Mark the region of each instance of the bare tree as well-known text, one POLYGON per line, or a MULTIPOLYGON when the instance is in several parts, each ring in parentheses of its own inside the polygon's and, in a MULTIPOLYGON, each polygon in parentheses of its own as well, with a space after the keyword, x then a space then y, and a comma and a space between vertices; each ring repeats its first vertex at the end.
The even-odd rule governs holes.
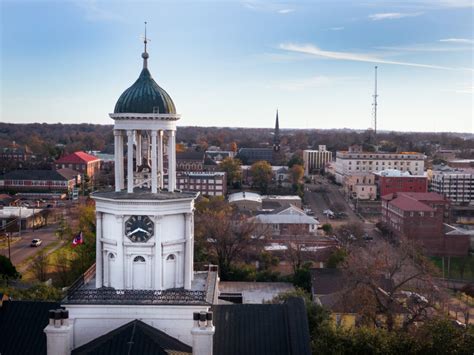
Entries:
POLYGON ((357 298, 362 309, 362 313, 367 319, 371 319, 377 324, 377 315, 383 315, 385 319, 385 326, 390 330, 394 328, 396 316, 402 312, 406 315, 404 326, 407 327, 416 322, 425 320, 436 312, 435 306, 444 296, 439 287, 435 283, 431 275, 433 270, 432 264, 420 254, 414 246, 406 241, 402 241, 397 248, 385 242, 381 241, 375 245, 352 248, 344 266, 344 271, 347 278, 347 290, 353 298, 357 298))
POLYGON ((43 252, 45 251, 40 251, 37 255, 33 260, 32 265, 31 263, 33 273, 37 280, 41 282, 43 282, 47 280, 47 276, 48 260, 47 255, 43 252))

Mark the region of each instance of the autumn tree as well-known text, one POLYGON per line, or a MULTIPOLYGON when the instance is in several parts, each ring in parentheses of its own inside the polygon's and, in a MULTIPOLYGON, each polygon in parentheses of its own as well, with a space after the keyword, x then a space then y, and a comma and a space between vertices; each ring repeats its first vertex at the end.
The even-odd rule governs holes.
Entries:
POLYGON ((237 144, 236 142, 232 142, 230 146, 230 150, 235 153, 237 152, 238 148, 237 144))
POLYGON ((230 204, 220 197, 215 197, 211 198, 202 198, 196 205, 195 222, 196 252, 205 249, 201 254, 207 254, 208 261, 214 260, 219 267, 221 279, 225 280, 228 279, 232 270, 235 266, 237 262, 243 258, 245 254, 251 253, 256 254, 260 254, 260 242, 259 238, 254 238, 257 229, 256 225, 237 212, 230 204))
POLYGON ((46 254, 42 249, 33 260, 32 265, 31 263, 33 273, 37 280, 41 282, 43 282, 47 280, 47 275, 48 259, 46 254))
POLYGON ((273 175, 271 166, 268 162, 264 161, 258 161, 251 165, 250 171, 252 178, 252 186, 257 188, 261 193, 266 194, 269 186, 272 180, 273 175))
POLYGON ((236 159, 228 157, 223 159, 219 166, 220 171, 225 172, 226 174, 227 179, 227 183, 230 187, 231 186, 237 183, 240 183, 242 177, 241 162, 239 159, 236 159))
POLYGON ((290 168, 290 173, 291 179, 293 184, 297 185, 300 184, 304 175, 304 170, 303 166, 296 164, 290 168))
POLYGON ((294 153, 288 162, 288 167, 291 168, 295 165, 297 165, 304 166, 304 162, 301 151, 297 151, 299 152, 294 153))

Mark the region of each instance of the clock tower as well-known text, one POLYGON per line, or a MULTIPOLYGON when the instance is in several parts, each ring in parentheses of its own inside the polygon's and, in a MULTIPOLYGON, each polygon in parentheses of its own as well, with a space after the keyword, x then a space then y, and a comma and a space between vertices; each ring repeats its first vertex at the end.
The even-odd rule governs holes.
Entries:
POLYGON ((187 193, 176 190, 176 152, 175 142, 176 122, 180 119, 170 95, 155 82, 148 68, 147 38, 145 33, 142 71, 133 85, 124 91, 117 101, 114 112, 109 115, 114 121, 115 166, 115 188, 111 191, 98 192, 93 194, 96 205, 97 220, 96 271, 96 288, 109 287, 122 290, 161 290, 183 288, 189 291, 192 287, 193 275, 193 214, 195 193, 187 193))

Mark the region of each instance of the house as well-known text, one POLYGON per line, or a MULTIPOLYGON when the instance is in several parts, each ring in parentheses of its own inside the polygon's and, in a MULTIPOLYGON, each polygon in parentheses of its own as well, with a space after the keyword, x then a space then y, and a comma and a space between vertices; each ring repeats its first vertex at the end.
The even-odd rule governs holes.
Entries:
POLYGON ((276 237, 280 238, 286 236, 286 237, 310 235, 316 235, 319 224, 318 220, 308 215, 302 210, 295 206, 289 205, 265 214, 260 214, 252 218, 253 222, 260 224, 265 230, 269 230, 272 237, 276 237))
MULTIPOLYGON (((350 297, 352 286, 341 269, 331 268, 310 269, 311 279, 311 291, 314 302, 322 306, 331 312, 331 319, 334 326, 340 326, 346 329, 354 328, 359 325, 364 311, 363 306, 356 297, 350 297)), ((379 288, 379 301, 382 302, 387 299, 387 292, 392 290, 392 282, 382 275, 377 281, 379 288)), ((401 327, 405 319, 407 313, 401 302, 397 302, 392 306, 396 312, 395 321, 396 326, 401 327)), ((382 324, 386 321, 381 314, 377 318, 382 324)))
POLYGON ((427 193, 405 193, 389 194, 382 197, 382 221, 396 238, 406 238, 417 243, 422 247, 426 254, 433 256, 464 256, 468 254, 470 241, 468 235, 448 234, 445 233, 445 221, 449 214, 449 201, 442 195, 432 192, 427 193))
POLYGON ((1 229, 7 232, 16 232, 22 230, 37 228, 45 225, 46 220, 43 214, 43 210, 39 208, 28 208, 22 207, 8 206, 0 210, 0 229, 1 229), (21 226, 20 224, 18 221, 21 221, 21 226))
POLYGON ((80 181, 80 176, 78 172, 68 168, 63 168, 56 170, 16 170, 7 173, 0 178, 0 188, 6 191, 25 192, 70 192, 76 184, 80 181))
POLYGON ((14 142, 13 143, 12 145, 8 147, 0 148, 0 159, 3 160, 26 161, 30 160, 33 156, 33 155, 30 149, 26 146, 21 147, 14 142))
POLYGON ((101 168, 101 161, 98 157, 94 156, 82 151, 78 151, 71 154, 62 157, 55 161, 55 166, 56 170, 67 168, 74 170, 82 174, 83 176, 86 175, 93 180, 95 175, 99 173, 101 168))

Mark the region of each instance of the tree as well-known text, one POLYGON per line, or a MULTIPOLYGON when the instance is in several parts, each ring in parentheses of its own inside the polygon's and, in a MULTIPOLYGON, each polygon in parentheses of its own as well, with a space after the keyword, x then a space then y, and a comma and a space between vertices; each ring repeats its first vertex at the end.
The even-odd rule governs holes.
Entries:
POLYGON ((236 210, 221 197, 215 197, 213 198, 202 198, 196 205, 196 215, 195 232, 197 249, 206 251, 209 261, 213 260, 218 264, 222 280, 226 280, 230 277, 233 266, 240 260, 251 253, 256 255, 260 254, 261 244, 260 238, 255 238, 255 233, 257 233, 257 225, 238 213, 236 210))
POLYGON ((230 146, 230 150, 235 153, 237 152, 238 148, 237 144, 236 142, 232 142, 230 146))
POLYGON ((304 160, 303 160, 301 151, 298 153, 293 154, 289 161, 288 162, 288 167, 291 168, 295 165, 305 166, 304 165, 304 160))
POLYGON ((271 166, 268 162, 264 161, 258 161, 251 165, 250 171, 252 178, 252 185, 258 189, 261 193, 266 194, 268 189, 268 187, 272 180, 273 175, 271 166))
POLYGON ((48 259, 46 254, 42 249, 33 260, 32 265, 31 263, 33 273, 38 281, 43 282, 47 280, 47 275, 48 259))
POLYGON ((228 157, 223 159, 219 166, 220 171, 222 171, 226 173, 227 181, 227 185, 231 186, 237 183, 240 183, 242 177, 241 162, 239 159, 236 159, 228 157))
POLYGON ((329 235, 333 232, 333 228, 331 224, 330 223, 326 223, 322 225, 322 230, 326 233, 324 234, 329 235))
POLYGON ((177 143, 176 146, 176 153, 178 153, 185 152, 186 150, 186 148, 184 144, 182 143, 177 143))
POLYGON ((65 219, 63 214, 61 214, 57 230, 56 228, 55 234, 58 238, 61 242, 62 241, 66 238, 68 238, 72 235, 72 231, 67 220, 65 219))
POLYGON ((327 266, 327 268, 336 268, 340 266, 345 261, 347 256, 347 252, 346 250, 342 248, 338 248, 333 251, 330 255, 328 259, 327 266))
POLYGON ((386 326, 390 331, 394 328, 396 315, 400 313, 401 305, 406 315, 404 326, 406 328, 417 322, 426 320, 436 309, 435 305, 442 300, 443 295, 431 276, 433 265, 420 253, 414 245, 406 241, 402 240, 399 247, 393 247, 388 243, 381 241, 376 244, 354 247, 350 250, 343 267, 347 282, 346 293, 357 301, 364 319, 374 325, 378 325, 377 315, 384 315, 386 326))
POLYGON ((9 283, 9 280, 14 280, 20 278, 21 276, 17 271, 15 267, 12 263, 10 259, 5 256, 1 255, 0 256, 0 277, 1 279, 6 281, 7 287, 9 283))
POLYGON ((294 164, 290 169, 291 180, 293 184, 300 184, 301 181, 304 175, 304 170, 303 166, 298 164, 294 164))

